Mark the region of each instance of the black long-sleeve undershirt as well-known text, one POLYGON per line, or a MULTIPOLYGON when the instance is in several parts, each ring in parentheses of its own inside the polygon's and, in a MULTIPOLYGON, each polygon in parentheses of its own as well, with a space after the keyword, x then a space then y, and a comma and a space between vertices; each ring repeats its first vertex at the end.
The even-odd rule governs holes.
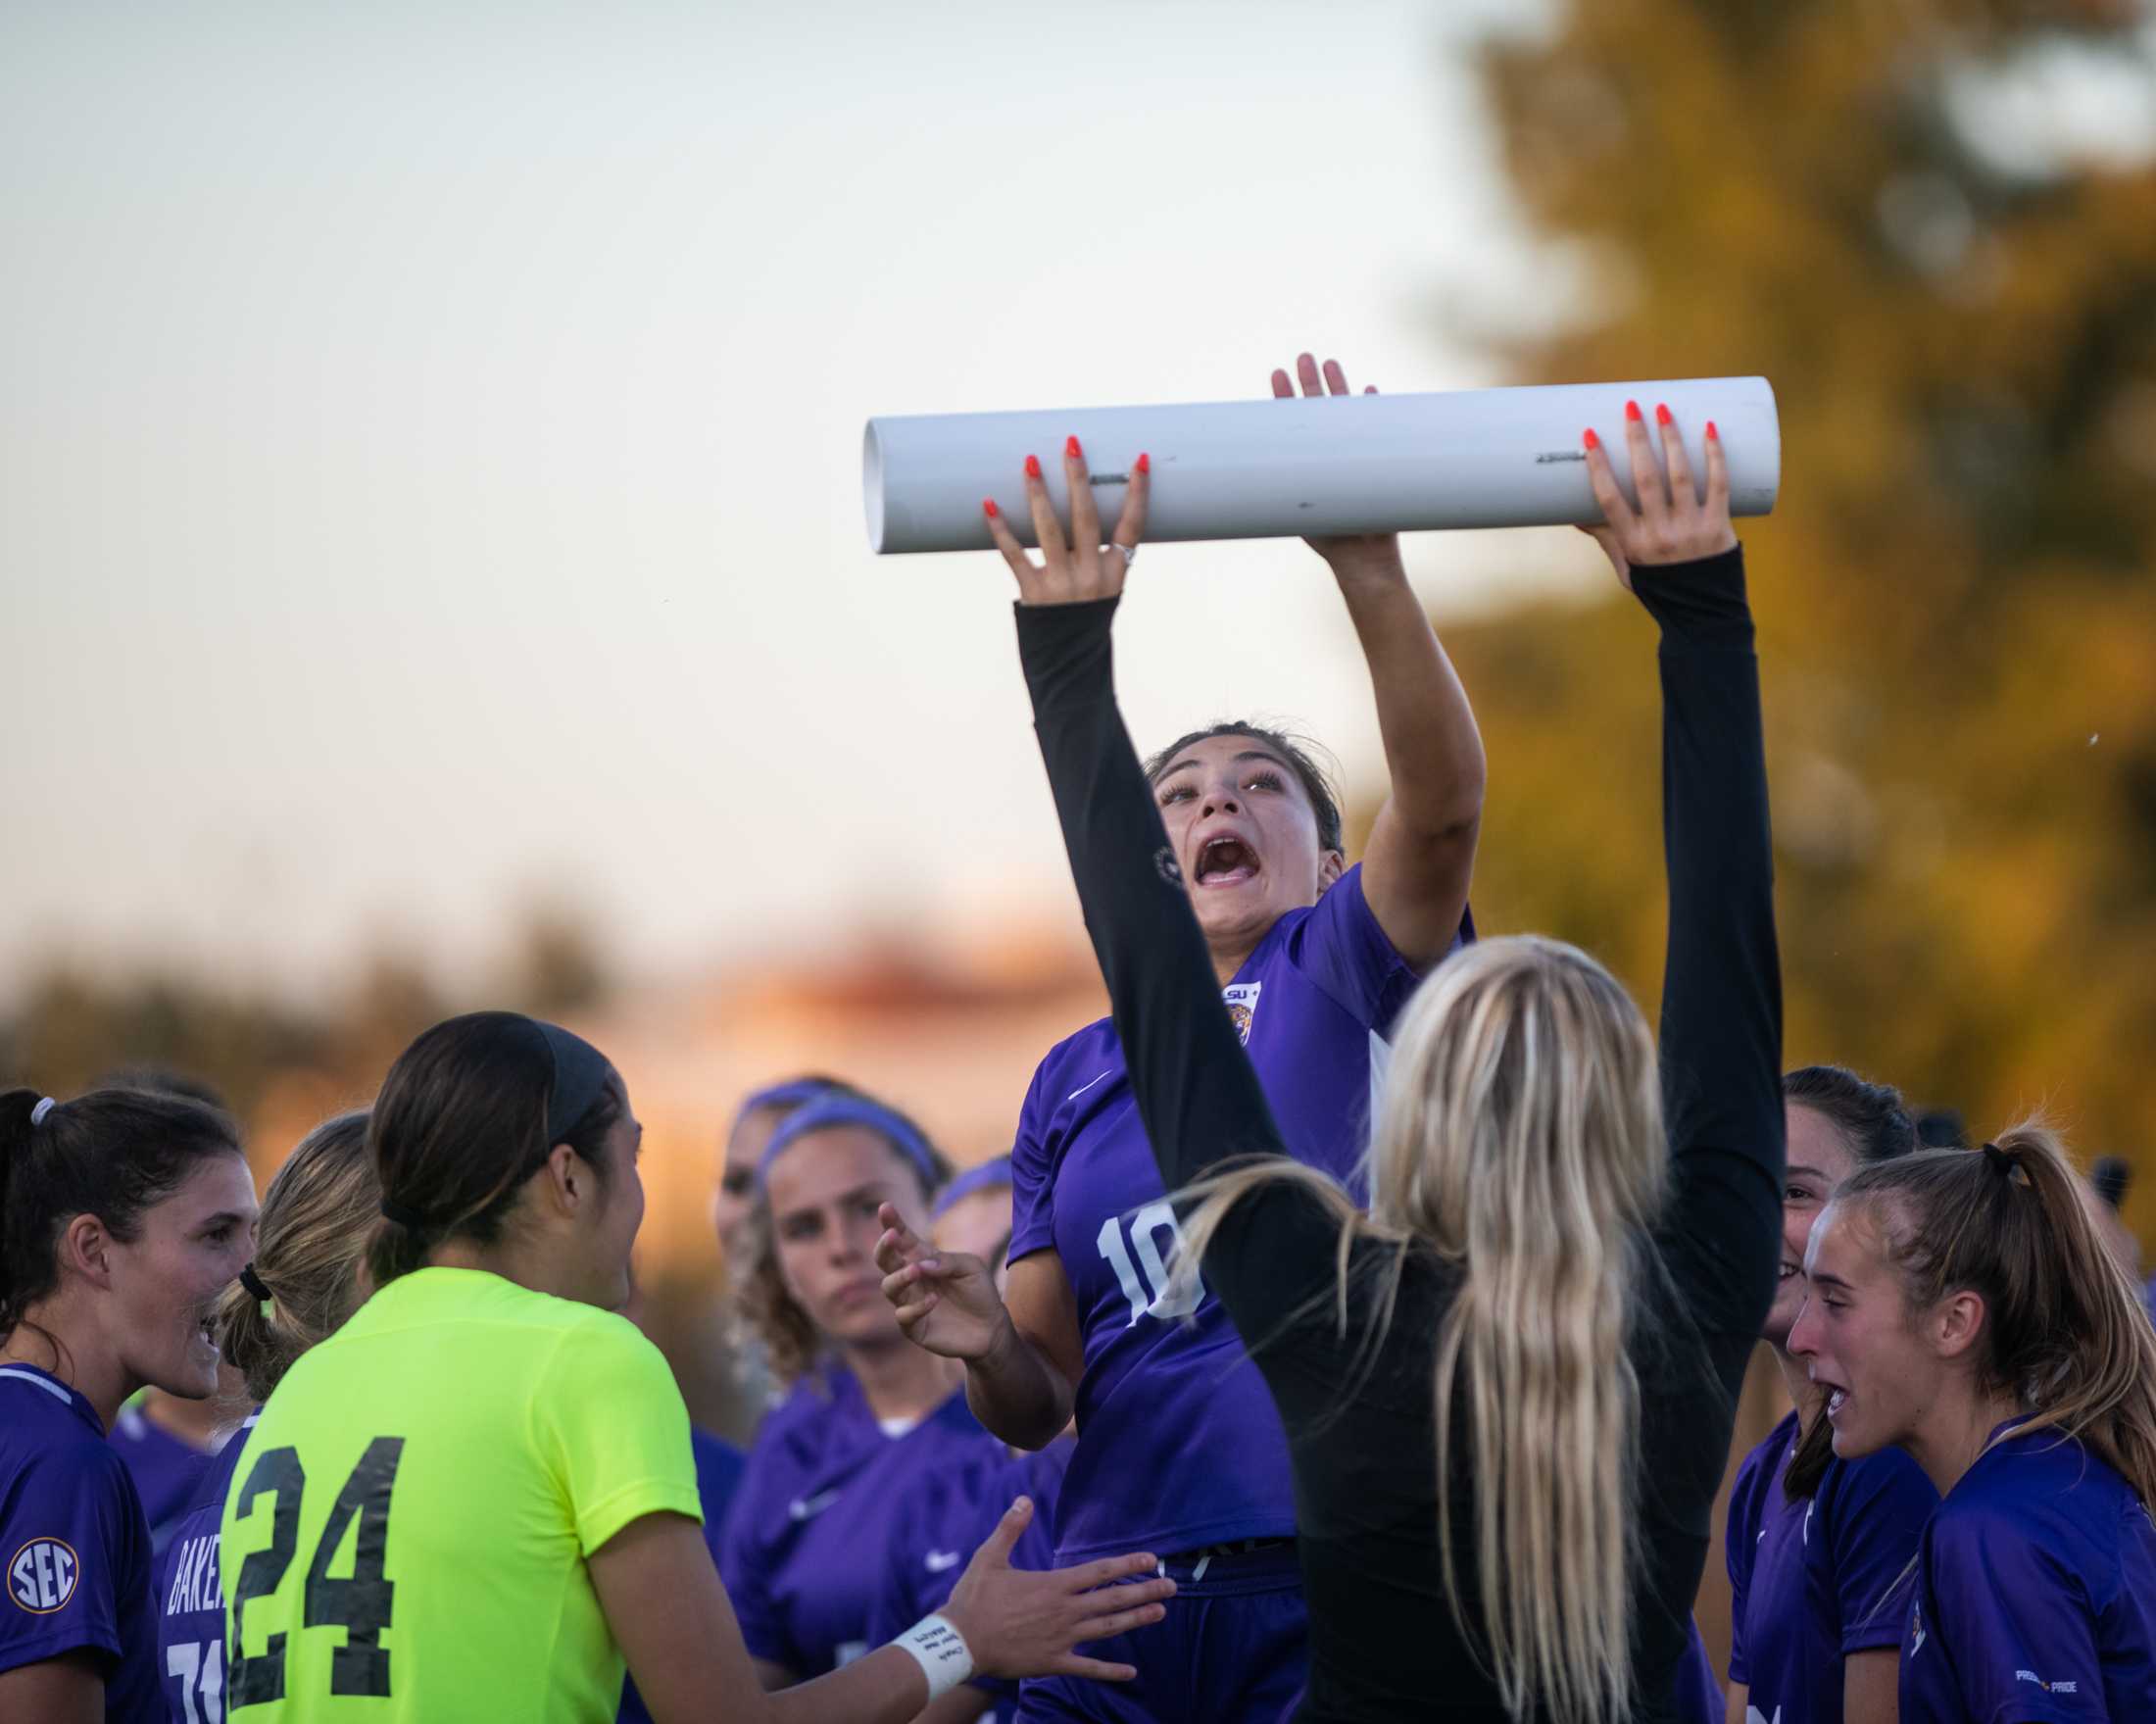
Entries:
MULTIPOLYGON (((1780 1073, 1781 1007, 1757 671, 1740 552, 1634 574, 1639 597, 1660 623, 1670 921, 1660 1049, 1673 1195, 1655 1242, 1665 1278, 1636 1321, 1632 1355, 1641 1385, 1641 1546, 1635 1669, 1644 1719, 1667 1716, 1734 1420, 1735 1396, 1772 1290, 1784 1148, 1780 1073)), ((1441 1579, 1432 1389, 1434 1339, 1453 1286, 1432 1254, 1407 1253, 1395 1315, 1373 1358, 1358 1346, 1383 1248, 1358 1244, 1347 1339, 1332 1308, 1340 1226, 1312 1193, 1281 1180, 1240 1203, 1217 1233, 1202 1269, 1266 1375, 1294 1453, 1300 1553, 1311 1616, 1311 1671, 1300 1720, 1377 1720, 1409 1716, 1504 1717, 1495 1689, 1453 1621, 1441 1579)), ((1285 1151, 1227 1012, 1153 800, 1113 700, 1109 602, 1018 609, 1018 630, 1040 743, 1138 1104, 1165 1184, 1177 1191, 1236 1156, 1285 1151)), ((1449 1479, 1456 1569, 1474 1619, 1475 1482, 1466 1463, 1449 1479)))

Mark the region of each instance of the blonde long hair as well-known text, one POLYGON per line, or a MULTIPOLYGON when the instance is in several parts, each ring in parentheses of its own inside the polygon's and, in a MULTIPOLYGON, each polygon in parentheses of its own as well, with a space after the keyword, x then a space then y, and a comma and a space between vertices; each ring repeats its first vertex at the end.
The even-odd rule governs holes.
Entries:
POLYGON ((1274 1157, 1235 1167, 1181 1194, 1198 1206, 1185 1226, 1184 1273, 1195 1273, 1228 1210, 1266 1183, 1288 1179, 1315 1192, 1340 1219, 1336 1317, 1346 1327, 1351 1260, 1358 1240, 1391 1248, 1361 1346, 1370 1357, 1392 1324, 1400 1274, 1410 1251, 1429 1251, 1455 1280, 1433 1355, 1438 1530, 1446 1589, 1455 1622, 1482 1650, 1505 1706, 1517 1718, 1539 1705, 1566 1724, 1622 1724, 1634 1711, 1631 1671, 1640 1393, 1627 1343, 1668 1188, 1668 1158, 1653 1039, 1636 1005, 1605 969, 1577 948, 1537 937, 1488 939, 1451 957, 1419 990, 1397 1023, 1389 1084, 1367 1161, 1372 1202, 1366 1214, 1325 1173, 1274 1157), (1462 1462, 1456 1407, 1475 1483, 1476 1609, 1471 1609, 1455 1565, 1450 1482, 1462 1462))
POLYGON ((365 1258, 368 1238, 379 1217, 380 1190, 367 1145, 368 1114, 363 1110, 339 1114, 319 1124, 300 1142, 272 1179, 263 1201, 252 1270, 272 1296, 268 1305, 238 1282, 225 1290, 212 1321, 221 1355, 245 1376, 250 1400, 266 1402, 297 1358, 342 1326, 369 1294, 365 1258))

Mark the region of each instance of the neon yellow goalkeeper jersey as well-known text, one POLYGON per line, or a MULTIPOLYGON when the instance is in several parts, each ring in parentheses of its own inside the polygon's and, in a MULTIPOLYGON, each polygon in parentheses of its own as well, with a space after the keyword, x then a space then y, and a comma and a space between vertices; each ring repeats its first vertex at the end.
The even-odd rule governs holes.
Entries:
POLYGON ((702 1520, 685 1407, 664 1357, 624 1318, 477 1271, 428 1267, 391 1282, 338 1332, 300 1359, 265 1405, 235 1468, 221 1523, 220 1566, 227 1613, 227 1716, 251 1724, 468 1724, 475 1720, 613 1720, 625 1667, 595 1595, 584 1559, 636 1518, 663 1510, 702 1520))

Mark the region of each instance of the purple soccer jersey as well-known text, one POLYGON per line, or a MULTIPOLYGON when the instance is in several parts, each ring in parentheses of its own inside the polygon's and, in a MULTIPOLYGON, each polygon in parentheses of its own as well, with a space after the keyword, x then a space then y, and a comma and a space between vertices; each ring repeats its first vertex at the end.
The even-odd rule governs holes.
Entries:
MULTIPOLYGON (((870 1647, 888 1642, 944 1605, 972 1554, 1018 1495, 1032 1498, 1036 1514, 1011 1552, 1011 1567, 1039 1571, 1054 1567, 1054 1509, 1074 1443, 1061 1437, 1039 1453, 1015 1455, 986 1452, 958 1466, 924 1473, 894 1518, 882 1564, 882 1580, 867 1624, 870 1647)), ((1017 1684, 980 1677, 974 1685, 1007 1699, 1015 1698, 1017 1684)))
POLYGON ((0 1604, 0 1671, 78 1652, 95 1653, 106 1681, 105 1716, 113 1724, 162 1724, 164 1710, 155 1676, 156 1630, 152 1614, 149 1535, 135 1487, 89 1401, 49 1374, 24 1363, 0 1365, 0 1560, 5 1562, 6 1604, 0 1604))
POLYGON ((1725 1724, 1726 1708, 1722 1690, 1714 1679, 1713 1666, 1694 1619, 1690 1624, 1688 1643, 1678 1670, 1674 1708, 1676 1724, 1725 1724))
POLYGON ((153 1422, 137 1404, 122 1405, 109 1439, 132 1475, 150 1532, 153 1556, 164 1553, 179 1522, 196 1501, 197 1491, 216 1458, 216 1453, 199 1450, 153 1422))
POLYGON ((174 1523, 170 1543, 156 1564, 152 1598, 157 1612, 157 1669, 171 1724, 220 1724, 224 1716, 225 1669, 225 1618, 219 1561, 221 1517, 232 1475, 256 1416, 252 1413, 214 1457, 188 1508, 174 1523))
POLYGON ((720 1570, 752 1656, 780 1664, 804 1680, 824 1674, 869 1649, 868 1622, 894 1519, 924 1479, 1002 1449, 974 1420, 960 1392, 900 1438, 883 1432, 852 1373, 834 1364, 811 1372, 766 1418, 754 1441, 721 1540, 720 1570))
POLYGON ((1939 1502, 1931 1481, 1901 1449, 1888 1449, 1854 1461, 1831 1460, 1813 1498, 1791 1502, 1783 1486, 1800 1429, 1792 1411, 1742 1461, 1732 1495, 1725 1544, 1733 1594, 1731 1680, 1748 1686, 1750 1706, 1762 1717, 1839 1724, 1843 1716, 1844 1659, 1849 1653, 1897 1648, 1906 1625, 1912 1566, 1923 1528, 1939 1502))
POLYGON ((2122 1476, 2080 1444, 2047 1429, 1994 1443, 1948 1493, 1925 1530, 1901 1664, 1900 1724, 2133 1724, 2156 1718, 2156 1523, 2122 1476))
MULTIPOLYGON (((1167 1279, 1178 1228, 1137 1111, 1112 1023, 1103 1018, 1057 1045, 1035 1071, 1013 1144, 1013 1260, 1040 1250, 1057 1251, 1075 1295, 1085 1356, 1075 1404, 1080 1436, 1057 1511, 1057 1552, 1064 1562, 1139 1549, 1172 1552, 1239 1539, 1291 1536, 1295 1523, 1287 1443, 1271 1397, 1223 1307, 1207 1294, 1192 1307, 1168 1298, 1167 1279)), ((1313 907, 1282 915, 1223 992, 1285 1140, 1298 1158, 1350 1181, 1366 1146, 1385 1032, 1420 979, 1380 928, 1366 902, 1359 865, 1347 871, 1313 907)))

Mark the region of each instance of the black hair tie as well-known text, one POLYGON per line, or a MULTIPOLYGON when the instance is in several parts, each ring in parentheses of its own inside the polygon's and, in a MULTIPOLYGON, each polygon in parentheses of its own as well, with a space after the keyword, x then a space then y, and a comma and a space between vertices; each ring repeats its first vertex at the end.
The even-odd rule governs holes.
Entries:
POLYGON ((271 1304, 273 1297, 270 1289, 260 1277, 253 1262, 249 1261, 241 1270, 238 1277, 240 1284, 259 1304, 271 1304))
POLYGON ((394 1224, 416 1233, 424 1231, 426 1224, 425 1217, 420 1213, 385 1198, 380 1202, 380 1213, 394 1224))
POLYGON ((1985 1142, 1982 1147, 1982 1151, 1990 1168, 2002 1178, 2010 1178, 2015 1165, 2015 1158, 1992 1142, 1985 1142))

